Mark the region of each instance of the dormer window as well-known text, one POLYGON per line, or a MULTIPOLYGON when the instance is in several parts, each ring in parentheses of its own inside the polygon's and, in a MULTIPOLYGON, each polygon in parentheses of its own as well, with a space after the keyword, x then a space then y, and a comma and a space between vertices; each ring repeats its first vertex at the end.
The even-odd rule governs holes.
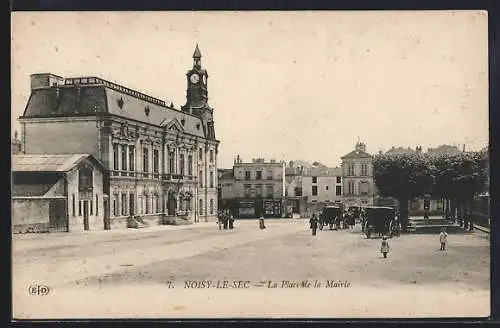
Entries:
POLYGON ((118 106, 121 110, 124 104, 124 102, 122 98, 120 97, 117 101, 118 106))

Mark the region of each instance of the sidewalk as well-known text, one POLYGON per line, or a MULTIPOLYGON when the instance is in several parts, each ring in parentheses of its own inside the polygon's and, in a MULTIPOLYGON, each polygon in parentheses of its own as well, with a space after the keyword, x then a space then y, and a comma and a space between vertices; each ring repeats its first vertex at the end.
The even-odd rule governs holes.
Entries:
POLYGON ((83 231, 73 232, 29 234, 12 234, 12 252, 24 251, 36 248, 44 248, 48 246, 53 247, 64 246, 69 244, 74 245, 83 244, 87 243, 91 240, 96 242, 107 239, 121 236, 125 237, 137 235, 145 235, 165 231, 165 232, 199 228, 204 229, 218 226, 213 222, 199 222, 187 225, 154 225, 143 228, 136 229, 132 228, 127 228, 112 230, 83 231))

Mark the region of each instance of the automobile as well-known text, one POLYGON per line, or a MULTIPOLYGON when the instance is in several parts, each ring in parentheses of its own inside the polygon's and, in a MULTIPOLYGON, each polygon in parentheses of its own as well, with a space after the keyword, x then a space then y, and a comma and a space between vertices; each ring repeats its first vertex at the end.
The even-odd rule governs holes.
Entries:
POLYGON ((337 227, 340 221, 342 216, 343 208, 341 205, 327 205, 322 208, 322 211, 320 215, 320 228, 324 225, 330 226, 330 230, 333 230, 334 223, 337 227))
POLYGON ((365 216, 363 219, 363 231, 368 239, 374 234, 378 234, 379 238, 380 236, 385 235, 391 238, 395 235, 399 235, 399 226, 396 219, 396 212, 394 208, 390 207, 372 206, 368 207, 365 207, 365 216))

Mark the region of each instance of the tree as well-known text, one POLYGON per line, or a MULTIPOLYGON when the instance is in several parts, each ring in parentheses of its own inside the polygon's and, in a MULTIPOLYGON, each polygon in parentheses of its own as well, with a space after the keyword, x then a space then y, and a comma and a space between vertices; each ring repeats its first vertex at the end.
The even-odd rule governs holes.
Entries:
POLYGON ((408 201, 415 197, 419 197, 432 192, 434 180, 434 168, 427 158, 418 153, 403 153, 401 154, 381 154, 374 157, 373 163, 375 184, 381 196, 388 197, 393 197, 399 201, 399 210, 403 230, 408 227, 408 201))
POLYGON ((471 204, 475 195, 485 190, 489 175, 488 170, 488 155, 486 151, 470 152, 453 155, 445 155, 431 156, 430 160, 434 165, 435 182, 433 190, 433 194, 444 198, 446 205, 445 210, 447 215, 454 219, 456 210, 459 209, 460 224, 467 228, 472 229, 472 223, 470 214, 471 208, 471 204))

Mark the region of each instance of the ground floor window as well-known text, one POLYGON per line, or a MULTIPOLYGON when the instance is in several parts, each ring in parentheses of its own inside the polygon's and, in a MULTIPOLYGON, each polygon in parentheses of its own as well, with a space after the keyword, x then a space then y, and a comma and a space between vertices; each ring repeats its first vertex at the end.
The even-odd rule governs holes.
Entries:
POLYGON ((151 209, 150 202, 150 197, 147 195, 146 194, 145 201, 146 204, 145 209, 146 209, 145 214, 149 214, 151 209))
POLYGON ((156 213, 160 213, 161 211, 160 199, 159 195, 155 195, 155 201, 156 213))
POLYGON ((202 214, 203 214, 203 200, 201 199, 199 199, 199 213, 202 214))
POLYGON ((210 214, 212 215, 214 212, 214 203, 213 199, 210 199, 210 214))
POLYGON ((127 196, 126 194, 122 194, 121 197, 121 215, 123 216, 127 215, 127 196))
POLYGON ((93 215, 93 200, 91 200, 89 201, 90 215, 93 215))

